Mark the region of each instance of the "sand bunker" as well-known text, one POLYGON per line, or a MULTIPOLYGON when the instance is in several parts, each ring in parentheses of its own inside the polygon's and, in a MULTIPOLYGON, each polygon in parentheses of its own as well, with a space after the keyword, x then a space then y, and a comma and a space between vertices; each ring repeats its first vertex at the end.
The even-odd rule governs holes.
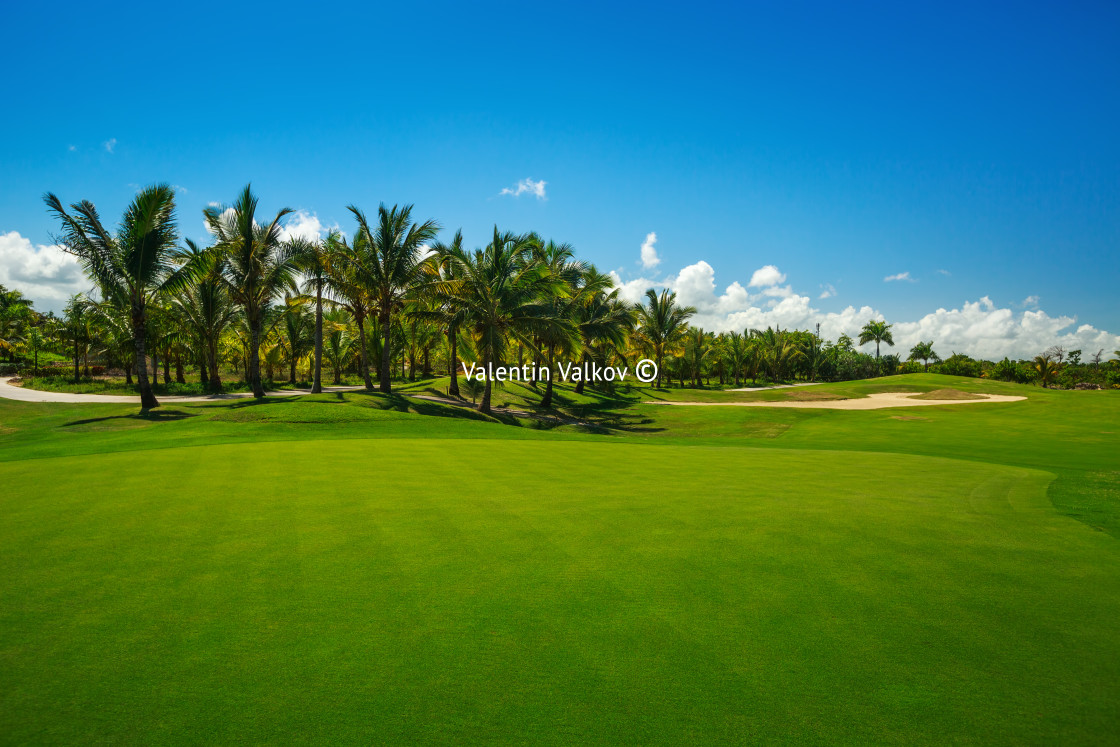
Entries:
POLYGON ((958 405, 997 402, 1012 402, 1025 400, 1027 397, 1002 395, 976 395, 980 399, 915 399, 922 393, 908 392, 874 393, 865 398, 807 401, 762 401, 740 402, 677 402, 667 401, 649 402, 645 404, 654 404, 684 406, 719 406, 766 407, 849 410, 869 410, 898 407, 908 407, 946 405, 958 405))

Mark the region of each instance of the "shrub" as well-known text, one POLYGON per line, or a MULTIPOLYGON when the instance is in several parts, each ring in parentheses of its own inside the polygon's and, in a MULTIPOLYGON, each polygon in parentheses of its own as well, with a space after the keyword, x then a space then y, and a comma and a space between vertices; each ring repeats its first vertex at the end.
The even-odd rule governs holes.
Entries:
POLYGON ((900 374, 908 374, 921 373, 924 371, 924 367, 921 362, 917 361, 909 360, 902 363, 897 372, 900 374))
POLYGON ((992 366, 986 374, 989 378, 1001 381, 1020 383, 1028 383, 1036 378, 1037 374, 1029 365, 1023 362, 1014 362, 1007 357, 992 366))
POLYGON ((982 363, 964 354, 958 354, 954 354, 940 363, 933 369, 938 373, 947 375, 971 377, 980 377, 982 373, 982 363))

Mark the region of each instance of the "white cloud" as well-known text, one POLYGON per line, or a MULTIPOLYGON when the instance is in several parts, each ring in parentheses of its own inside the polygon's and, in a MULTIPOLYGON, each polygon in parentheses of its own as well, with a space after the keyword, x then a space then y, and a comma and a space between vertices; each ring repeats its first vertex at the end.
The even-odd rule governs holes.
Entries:
POLYGON ((76 146, 74 145, 69 145, 68 148, 69 151, 72 152, 76 151, 76 146))
POLYGON ((108 153, 112 154, 118 142, 116 138, 112 138, 102 144, 103 146, 108 153))
POLYGON ((820 286, 822 290, 819 296, 821 300, 833 297, 837 295, 836 288, 831 284, 824 284, 820 286))
POLYGON ((499 195, 509 195, 517 197, 527 193, 535 196, 540 200, 547 199, 545 189, 547 182, 543 180, 534 181, 529 177, 518 182, 515 188, 503 188, 499 195))
POLYGON ((951 273, 947 270, 943 269, 939 269, 938 268, 937 273, 946 277, 952 276, 951 275, 951 273))
POLYGON ((657 236, 655 232, 649 232, 640 248, 642 268, 649 269, 657 266, 660 262, 655 245, 657 240, 657 236))
POLYGON ((286 241, 292 238, 300 238, 310 241, 318 241, 327 229, 318 218, 316 214, 303 210, 299 210, 290 215, 287 221, 281 228, 281 239, 286 241))
POLYGON ((787 276, 781 273, 775 265, 766 265, 761 268, 755 270, 748 284, 748 287, 762 287, 775 286, 785 282, 787 276))
POLYGON ((48 310, 61 311, 70 295, 90 290, 92 284, 84 275, 75 257, 66 253, 57 245, 36 245, 15 231, 0 234, 0 283, 11 289, 18 289, 34 302, 37 309, 43 311, 48 310))
POLYGON ((623 281, 618 271, 612 270, 609 274, 614 282, 614 286, 619 289, 619 298, 632 304, 641 302, 647 289, 663 287, 664 282, 646 278, 638 278, 628 281, 623 281))
MULTIPOLYGON (((870 319, 884 320, 883 314, 870 305, 848 306, 841 311, 825 313, 813 307, 809 296, 797 293, 788 285, 780 285, 786 278, 771 265, 755 272, 747 288, 765 286, 751 294, 739 281, 733 282, 718 293, 714 267, 703 260, 683 268, 676 276, 661 281, 642 277, 624 282, 618 272, 610 273, 624 300, 640 303, 647 288, 668 288, 677 292, 679 303, 698 309, 690 323, 717 332, 772 327, 809 330, 819 323, 824 339, 836 340, 843 333, 857 339, 861 327, 870 319)), ((909 349, 919 341, 933 340, 936 352, 944 358, 956 352, 989 359, 1030 358, 1054 344, 1091 353, 1103 348, 1107 353, 1120 348, 1120 336, 1086 324, 1076 325, 1077 317, 1051 316, 1041 310, 1016 311, 998 307, 986 295, 977 301, 966 301, 957 309, 938 309, 913 321, 891 319, 896 346, 887 349, 907 357, 909 349)))
POLYGON ((884 282, 904 281, 909 282, 916 282, 910 275, 909 271, 891 275, 884 277, 884 282))
POLYGON ((1037 295, 1030 295, 1023 299, 1020 305, 1025 308, 1028 307, 1037 307, 1041 298, 1037 295))

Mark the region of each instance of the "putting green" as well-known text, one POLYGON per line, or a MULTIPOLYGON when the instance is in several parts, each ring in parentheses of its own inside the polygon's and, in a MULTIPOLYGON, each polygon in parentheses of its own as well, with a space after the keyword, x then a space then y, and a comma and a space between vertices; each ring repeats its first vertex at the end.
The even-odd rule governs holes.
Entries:
POLYGON ((0 733, 10 742, 169 741, 465 742, 470 741, 647 743, 692 741, 1093 743, 1120 734, 1120 661, 1115 624, 1120 617, 1120 544, 1111 536, 1057 513, 1045 495, 1051 473, 1009 466, 898 454, 565 441, 560 440, 354 439, 249 443, 0 462, 0 733))

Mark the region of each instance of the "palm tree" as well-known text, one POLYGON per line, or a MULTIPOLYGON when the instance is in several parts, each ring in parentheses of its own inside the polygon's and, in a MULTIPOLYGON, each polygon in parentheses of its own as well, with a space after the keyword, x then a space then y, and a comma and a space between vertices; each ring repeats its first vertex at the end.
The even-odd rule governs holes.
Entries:
POLYGON ((910 351, 909 360, 922 360, 924 364, 924 369, 928 371, 929 360, 937 361, 939 358, 933 349, 933 342, 932 339, 929 343, 920 341, 910 351))
POLYGON ((282 208, 267 225, 258 225, 255 219, 259 199, 251 192, 251 185, 247 185, 231 207, 209 207, 204 210, 205 221, 216 240, 216 247, 222 257, 224 275, 234 301, 242 307, 249 330, 248 370, 247 375, 255 397, 264 398, 264 390, 260 373, 260 353, 265 317, 273 301, 285 290, 295 290, 295 278, 299 257, 298 247, 282 238, 280 221, 293 211, 289 208, 282 208))
POLYGON ((298 360, 305 356, 307 352, 313 350, 316 342, 314 332, 315 328, 310 311, 307 308, 307 300, 302 297, 293 297, 289 295, 285 297, 278 326, 280 341, 288 354, 289 360, 289 384, 296 384, 296 369, 298 360))
POLYGON ((734 384, 737 388, 740 383, 740 377, 748 357, 748 349, 743 334, 734 331, 728 334, 728 342, 726 348, 726 356, 734 374, 734 384))
MULTIPOLYGON (((190 265, 175 269, 175 246, 178 238, 174 213, 174 189, 168 185, 160 184, 143 189, 130 204, 115 236, 104 227, 94 205, 88 201, 71 204, 72 216, 53 193, 44 196, 49 211, 62 223, 62 235, 55 240, 68 252, 78 257, 85 270, 101 287, 103 298, 113 294, 127 300, 137 362, 145 361, 147 335, 147 307, 159 293, 182 288, 198 269, 190 265)), ((144 365, 137 365, 142 410, 158 407, 144 365)))
POLYGON ((686 361, 692 380, 693 388, 698 388, 701 384, 701 378, 706 359, 711 351, 712 335, 698 327, 689 330, 686 336, 686 361))
POLYGON ((876 354, 877 362, 880 357, 880 343, 885 343, 893 347, 894 345, 893 337, 891 332, 892 324, 888 324, 884 321, 871 320, 862 328, 859 339, 859 344, 862 345, 874 341, 876 344, 876 354))
POLYGON ((46 346, 46 340, 39 326, 31 326, 26 337, 28 350, 32 353, 34 360, 34 367, 35 375, 38 376, 38 355, 40 351, 45 350, 46 346))
POLYGON ((365 286, 359 281, 358 268, 362 256, 368 252, 368 243, 363 235, 357 235, 351 247, 343 238, 333 249, 328 261, 329 274, 326 281, 326 286, 333 305, 348 311, 357 328, 361 373, 366 391, 373 391, 373 384, 370 375, 368 342, 365 330, 365 320, 369 317, 371 310, 371 299, 365 286))
POLYGON ((296 249, 299 256, 299 268, 305 274, 304 293, 314 292, 315 298, 314 352, 312 393, 322 393, 321 374, 323 347, 323 293, 328 284, 330 273, 330 263, 332 256, 336 256, 341 248, 342 240, 340 232, 331 228, 323 240, 314 242, 300 241, 296 242, 296 249))
POLYGON ((452 304, 439 294, 439 283, 456 279, 455 274, 460 266, 455 260, 455 256, 463 256, 463 241, 461 229, 455 233, 449 245, 439 241, 431 246, 432 254, 427 263, 427 272, 431 279, 428 289, 438 305, 433 317, 445 326, 448 350, 449 383, 448 394, 453 397, 460 397, 458 378, 458 341, 459 329, 463 322, 463 310, 452 304))
POLYGON ((770 376, 774 382, 784 381, 787 368, 793 362, 804 358, 805 354, 801 347, 789 332, 776 328, 768 327, 765 331, 759 332, 758 336, 761 357, 770 370, 770 376))
POLYGON ((533 234, 531 242, 532 247, 526 261, 546 269, 556 280, 556 289, 539 299, 548 309, 545 315, 555 322, 544 326, 535 333, 535 338, 544 356, 549 373, 541 403, 543 409, 551 408, 554 391, 554 367, 557 354, 570 355, 580 346, 581 338, 574 323, 580 308, 590 294, 610 287, 610 279, 595 273, 589 274, 590 267, 574 259, 574 250, 570 244, 550 241, 546 243, 533 234))
POLYGON ((659 295, 651 288, 646 291, 646 304, 638 307, 639 330, 653 351, 658 371, 656 386, 660 389, 662 376, 662 364, 665 353, 678 343, 684 335, 687 327, 687 320, 696 313, 696 308, 689 306, 682 307, 677 304, 677 294, 666 289, 659 295))
POLYGON ((1054 381, 1060 369, 1060 364, 1051 359, 1048 355, 1039 355, 1034 358, 1033 363, 1033 368, 1039 375, 1041 384, 1044 388, 1048 388, 1054 381))
MULTIPOLYGON (((511 342, 516 341, 538 352, 532 341, 533 335, 547 334, 554 323, 551 306, 540 301, 564 292, 563 283, 544 264, 530 260, 536 242, 533 236, 502 233, 495 227, 492 241, 484 248, 469 253, 460 249, 451 253, 449 260, 455 265, 450 278, 439 282, 437 292, 443 300, 462 311, 463 327, 473 333, 483 369, 488 371, 491 364, 500 365, 511 342)), ((479 410, 487 414, 491 413, 492 379, 487 375, 479 410)))
POLYGON ((358 222, 358 233, 355 240, 355 248, 358 244, 357 237, 361 235, 366 251, 347 255, 354 263, 358 281, 366 288, 377 311, 382 335, 382 351, 379 375, 379 390, 386 394, 391 393, 391 349, 390 340, 393 315, 400 307, 406 294, 416 285, 422 276, 427 244, 434 239, 440 226, 433 220, 415 224, 411 219, 412 206, 387 208, 383 205, 379 206, 376 228, 372 228, 363 212, 352 204, 349 208, 358 222))
POLYGON ((225 331, 237 317, 237 309, 231 297, 229 287, 224 279, 224 256, 212 249, 201 249, 192 240, 186 239, 186 255, 193 257, 206 257, 206 263, 201 273, 188 285, 175 294, 172 300, 173 307, 182 322, 193 334, 201 350, 201 372, 203 381, 213 392, 220 392, 222 388, 219 351, 220 339, 225 331))
POLYGON ((79 365, 82 358, 88 350, 92 340, 92 329, 89 311, 94 304, 84 296, 80 294, 71 297, 64 310, 63 323, 64 336, 71 344, 74 374, 74 382, 80 381, 79 365))
POLYGON ((355 356, 354 343, 354 336, 351 331, 349 311, 341 307, 324 313, 324 324, 323 353, 333 372, 333 384, 338 385, 342 384, 341 376, 342 368, 355 356))
MULTIPOLYGON (((602 275, 592 267, 588 271, 584 284, 583 302, 578 305, 573 321, 582 343, 582 362, 598 360, 604 364, 610 352, 617 353, 624 344, 635 323, 635 315, 631 306, 618 298, 619 289, 612 289, 612 281, 609 275, 602 275)), ((580 395, 584 390, 586 380, 582 377, 574 390, 580 395)))

